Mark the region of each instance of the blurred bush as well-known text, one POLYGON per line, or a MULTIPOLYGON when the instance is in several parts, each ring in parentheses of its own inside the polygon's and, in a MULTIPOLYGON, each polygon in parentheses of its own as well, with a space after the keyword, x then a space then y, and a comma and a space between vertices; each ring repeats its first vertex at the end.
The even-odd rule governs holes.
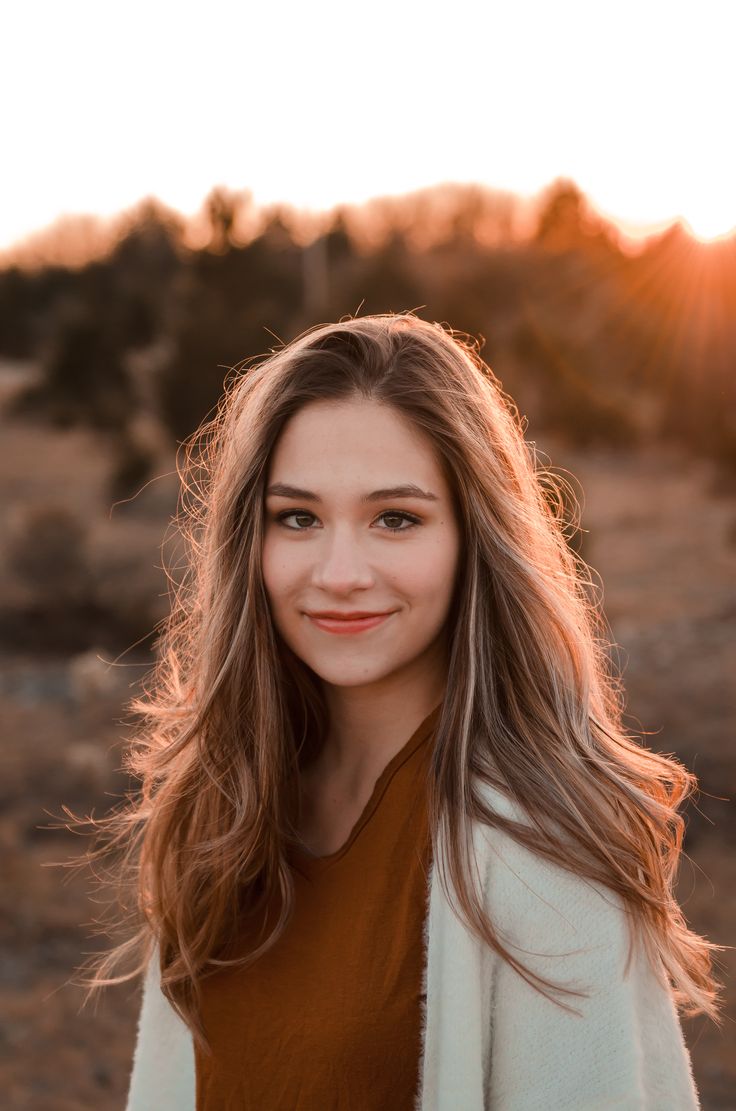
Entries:
POLYGON ((11 571, 46 605, 75 605, 85 598, 88 591, 90 571, 85 548, 86 532, 84 524, 65 509, 52 505, 31 505, 17 525, 8 545, 8 563, 11 571))
POLYGON ((106 550, 96 551, 91 543, 88 523, 63 506, 42 503, 29 505, 12 521, 5 543, 4 571, 13 584, 0 609, 0 650, 76 653, 97 645, 114 648, 151 637, 156 621, 162 616, 160 594, 132 544, 109 544, 106 550))

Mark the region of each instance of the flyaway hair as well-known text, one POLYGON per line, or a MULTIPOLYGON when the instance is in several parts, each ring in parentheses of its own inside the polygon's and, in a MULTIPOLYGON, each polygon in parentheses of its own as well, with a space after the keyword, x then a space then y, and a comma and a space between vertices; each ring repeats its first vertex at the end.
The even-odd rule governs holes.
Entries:
POLYGON ((432 443, 450 486, 462 535, 461 566, 451 610, 449 674, 432 759, 428 804, 434 846, 441 837, 449 864, 442 885, 470 929, 550 999, 572 992, 532 974, 501 942, 476 890, 469 850, 471 822, 501 828, 536 853, 618 893, 653 963, 684 1013, 720 1019, 710 951, 722 948, 689 930, 673 892, 685 826, 678 809, 697 785, 696 777, 673 757, 654 753, 625 731, 623 688, 610 654, 606 626, 589 569, 566 541, 562 479, 542 468, 516 409, 470 337, 407 313, 352 318, 311 328, 289 343, 235 369, 216 413, 187 443, 178 525, 187 546, 186 572, 172 588, 171 614, 160 630, 156 664, 131 708, 140 719, 126 762, 141 788, 98 825, 105 844, 91 856, 113 854, 127 912, 127 938, 94 962, 93 987, 138 976, 158 945, 163 990, 197 1037, 203 1038, 198 1008, 200 979, 225 961, 245 906, 257 912, 276 896, 282 911, 273 929, 245 963, 276 943, 292 910, 293 888, 285 853, 295 841, 299 767, 326 737, 327 711, 317 678, 282 642, 271 620, 261 567, 266 473, 277 440, 287 420, 312 401, 367 398, 393 407, 432 443), (489 811, 477 787, 484 780, 515 800, 529 819, 523 824, 489 811))

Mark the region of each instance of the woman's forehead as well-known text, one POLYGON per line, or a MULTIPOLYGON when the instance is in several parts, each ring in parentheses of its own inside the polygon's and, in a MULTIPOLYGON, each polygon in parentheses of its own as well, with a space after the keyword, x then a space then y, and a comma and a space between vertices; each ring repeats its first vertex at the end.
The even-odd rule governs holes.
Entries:
POLYGON ((269 480, 309 486, 304 480, 307 472, 312 475, 312 482, 328 482, 337 469, 344 478, 347 472, 361 472, 370 477, 371 489, 381 486, 390 487, 412 482, 421 487, 441 480, 441 469, 431 440, 404 414, 385 404, 362 400, 329 403, 317 402, 305 406, 286 423, 272 453, 269 480))

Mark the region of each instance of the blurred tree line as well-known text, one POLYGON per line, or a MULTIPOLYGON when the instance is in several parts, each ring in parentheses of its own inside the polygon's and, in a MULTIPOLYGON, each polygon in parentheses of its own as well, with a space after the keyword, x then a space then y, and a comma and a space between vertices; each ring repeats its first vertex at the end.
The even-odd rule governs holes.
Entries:
POLYGON ((350 315, 409 309, 483 338, 483 354, 527 418, 530 437, 551 428, 575 444, 634 442, 639 437, 674 438, 736 471, 736 239, 700 244, 675 225, 635 254, 624 250, 613 228, 593 212, 575 183, 562 178, 547 188, 522 232, 517 198, 477 186, 440 186, 401 198, 380 198, 359 209, 340 208, 326 215, 318 232, 309 239, 292 210, 280 205, 256 213, 249 194, 215 188, 203 206, 195 244, 183 218, 150 199, 131 212, 107 253, 80 266, 7 267, 0 272, 0 358, 36 361, 41 374, 14 402, 15 415, 65 426, 81 423, 99 430, 118 450, 112 495, 129 496, 148 476, 154 457, 139 432, 142 417, 156 420, 171 442, 183 440, 215 406, 231 367, 290 339, 311 324, 350 315))
MULTIPOLYGON (((68 220, 55 241, 37 242, 36 265, 22 259, 0 271, 0 360, 32 368, 25 386, 14 393, 3 418, 30 423, 41 435, 44 427, 93 429, 109 462, 108 498, 122 507, 162 468, 161 461, 215 409, 228 377, 249 357, 263 355, 315 323, 356 315, 409 309, 482 339, 482 353, 525 418, 525 435, 535 441, 552 432, 573 446, 634 444, 641 440, 676 441, 716 461, 731 481, 736 474, 736 239, 698 243, 676 225, 632 254, 571 181, 559 179, 527 210, 517 196, 476 186, 444 185, 309 217, 279 205, 257 210, 249 193, 214 188, 197 217, 188 221, 151 198, 122 216, 105 246, 98 230, 80 226, 80 240, 98 244, 85 261, 61 264, 75 238, 68 220)), ((154 587, 141 574, 140 559, 122 534, 103 558, 89 540, 92 522, 59 505, 28 505, 4 543, 6 571, 14 577, 1 608, 2 644, 81 650, 93 643, 128 644, 148 637, 156 619, 154 587)), ((582 534, 574 533, 568 541, 579 550, 582 534)))

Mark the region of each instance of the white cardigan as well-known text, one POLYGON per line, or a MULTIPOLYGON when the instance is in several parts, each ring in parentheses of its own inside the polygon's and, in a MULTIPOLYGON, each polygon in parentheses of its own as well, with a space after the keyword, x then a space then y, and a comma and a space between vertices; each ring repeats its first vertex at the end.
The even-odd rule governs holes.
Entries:
MULTIPOLYGON (((511 967, 469 933, 447 902, 433 866, 430 876, 429 909, 424 936, 426 1005, 422 1020, 421 1080, 414 1111, 680 1111, 700 1108, 688 1050, 671 993, 654 975, 642 947, 637 945, 627 977, 623 977, 629 936, 621 900, 616 894, 542 859, 497 830, 478 826, 474 832, 474 846, 487 908, 505 943, 523 964, 556 983, 590 989, 590 998, 562 996, 564 1002, 582 1012, 582 1017, 564 1011, 527 984, 511 967)), ((192 1036, 159 989, 157 961, 153 959, 146 977, 128 1100, 126 1111, 195 1111, 195 1069, 192 1036)), ((526 822, 518 807, 497 791, 483 787, 495 811, 526 822)))

